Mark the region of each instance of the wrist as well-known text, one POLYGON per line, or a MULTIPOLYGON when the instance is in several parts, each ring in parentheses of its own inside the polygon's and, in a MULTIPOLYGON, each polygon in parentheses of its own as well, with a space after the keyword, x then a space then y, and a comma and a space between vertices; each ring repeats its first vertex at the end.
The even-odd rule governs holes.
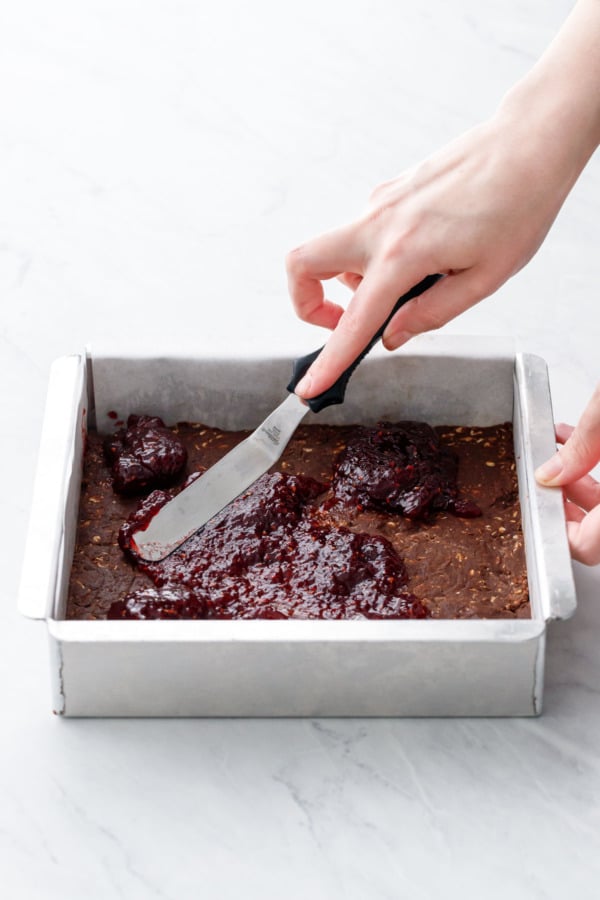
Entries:
POLYGON ((509 135, 519 156, 529 158, 532 169, 543 175, 548 187, 552 186, 566 197, 600 142, 600 84, 594 95, 575 91, 561 79, 535 69, 509 91, 501 103, 494 118, 496 126, 509 135))
POLYGON ((558 35, 531 71, 507 93, 498 110, 499 118, 510 123, 547 160, 563 170, 565 178, 573 184, 600 142, 600 0, 579 0, 558 35))

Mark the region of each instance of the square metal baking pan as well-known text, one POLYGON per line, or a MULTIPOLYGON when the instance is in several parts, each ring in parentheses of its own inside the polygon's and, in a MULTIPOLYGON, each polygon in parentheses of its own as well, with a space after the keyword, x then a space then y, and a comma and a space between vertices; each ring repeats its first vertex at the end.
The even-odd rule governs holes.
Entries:
POLYGON ((236 359, 114 355, 90 353, 60 358, 52 366, 19 599, 19 610, 28 617, 46 620, 50 643, 53 710, 64 716, 528 716, 541 712, 547 622, 573 614, 575 595, 560 491, 539 487, 532 472, 556 447, 546 364, 539 357, 513 352, 502 340, 442 337, 413 341, 408 352, 368 358, 352 378, 344 405, 319 414, 318 421, 370 424, 380 419, 420 419, 435 425, 491 425, 512 419, 532 612, 531 619, 382 621, 67 621, 64 617, 76 532, 85 436, 89 424, 107 432, 113 424, 108 412, 149 412, 169 422, 196 421, 228 429, 254 428, 283 397, 291 366, 291 359, 236 359))

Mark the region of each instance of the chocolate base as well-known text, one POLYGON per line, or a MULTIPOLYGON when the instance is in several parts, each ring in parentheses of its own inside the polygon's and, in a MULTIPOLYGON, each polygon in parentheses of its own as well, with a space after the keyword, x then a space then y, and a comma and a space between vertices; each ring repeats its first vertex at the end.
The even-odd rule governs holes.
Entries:
MULTIPOLYGON (((409 590, 425 604, 434 619, 530 617, 527 580, 511 425, 507 423, 491 427, 479 428, 441 426, 435 429, 443 446, 452 448, 458 458, 458 483, 461 495, 475 502, 483 512, 480 518, 461 518, 446 511, 435 512, 424 521, 405 518, 401 515, 337 504, 327 495, 317 501, 329 523, 363 533, 381 535, 390 541, 406 566, 409 590)), ((77 538, 66 613, 67 619, 104 619, 110 606, 133 591, 147 589, 151 580, 120 550, 116 539, 121 526, 137 507, 140 499, 117 495, 113 489, 111 471, 106 463, 101 436, 90 430, 85 456, 77 538)), ((352 434, 352 426, 300 426, 275 470, 330 483, 335 460, 352 434)), ((188 453, 187 473, 208 468, 248 434, 244 432, 226 432, 200 425, 183 423, 173 427, 188 453)))

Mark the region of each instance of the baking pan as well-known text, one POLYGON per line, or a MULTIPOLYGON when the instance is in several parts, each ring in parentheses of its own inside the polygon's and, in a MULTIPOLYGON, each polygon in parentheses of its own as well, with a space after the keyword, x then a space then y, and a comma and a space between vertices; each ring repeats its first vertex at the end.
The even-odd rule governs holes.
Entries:
POLYGON ((64 617, 75 540, 86 428, 112 431, 111 412, 143 411, 161 416, 166 422, 197 421, 227 429, 254 428, 283 397, 291 366, 291 359, 237 359, 115 355, 90 352, 59 359, 52 365, 19 599, 19 610, 28 617, 46 620, 50 644, 53 709, 58 715, 73 716, 527 716, 541 713, 547 623, 573 614, 575 595, 560 491, 538 486, 533 476, 534 468, 551 454, 555 446, 547 367, 540 357, 515 352, 501 340, 428 336, 401 353, 369 357, 356 372, 343 405, 319 413, 319 422, 372 424, 381 419, 421 419, 433 424, 484 426, 512 420, 532 613, 531 619, 350 621, 67 621, 64 617))

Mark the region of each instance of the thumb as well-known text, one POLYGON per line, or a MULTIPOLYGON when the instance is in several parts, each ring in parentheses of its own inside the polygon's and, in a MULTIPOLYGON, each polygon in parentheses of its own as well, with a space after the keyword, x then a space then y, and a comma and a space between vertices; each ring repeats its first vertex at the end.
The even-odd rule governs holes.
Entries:
POLYGON ((598 385, 579 422, 566 441, 553 456, 538 468, 535 474, 538 481, 543 484, 549 486, 565 485, 577 480, 591 471, 600 459, 600 387, 598 385))

